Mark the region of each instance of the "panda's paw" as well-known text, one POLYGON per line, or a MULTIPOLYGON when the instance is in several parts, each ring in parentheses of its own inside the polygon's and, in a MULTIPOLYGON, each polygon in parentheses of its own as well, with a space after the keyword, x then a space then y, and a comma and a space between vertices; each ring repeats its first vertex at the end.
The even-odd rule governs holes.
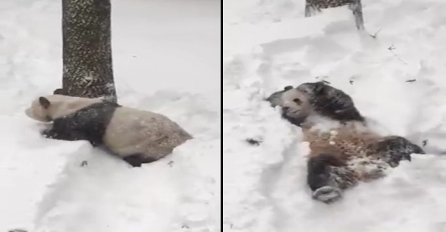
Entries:
POLYGON ((335 187, 329 186, 324 186, 317 189, 313 192, 313 199, 315 199, 325 203, 331 203, 336 201, 342 198, 342 194, 340 189, 335 187))
POLYGON ((41 131, 41 135, 46 138, 52 138, 56 135, 55 134, 51 129, 46 129, 41 131))
POLYGON ((144 163, 142 159, 141 160, 141 155, 132 155, 130 156, 124 157, 123 160, 125 161, 133 167, 142 167, 140 166, 144 163))

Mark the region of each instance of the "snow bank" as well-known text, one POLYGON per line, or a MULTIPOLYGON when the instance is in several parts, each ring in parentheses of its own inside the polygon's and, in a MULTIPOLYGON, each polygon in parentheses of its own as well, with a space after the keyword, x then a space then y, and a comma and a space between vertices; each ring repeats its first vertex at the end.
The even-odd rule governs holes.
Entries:
POLYGON ((252 231, 322 231, 346 232, 353 231, 444 231, 446 227, 445 174, 446 158, 438 154, 446 150, 444 140, 446 133, 445 75, 446 33, 445 2, 440 0, 421 1, 415 0, 386 1, 382 0, 363 0, 366 33, 356 32, 352 13, 345 7, 325 10, 323 14, 308 18, 303 17, 303 0, 258 1, 252 0, 240 4, 234 0, 224 4, 224 117, 224 166, 226 171, 224 175, 224 230, 241 232, 252 231), (302 143, 299 129, 282 120, 278 112, 270 107, 263 99, 271 93, 286 86, 323 79, 351 95, 360 111, 376 124, 377 129, 385 133, 396 134, 409 137, 419 144, 426 140, 425 149, 431 154, 423 156, 414 156, 412 162, 403 162, 398 168, 390 170, 387 177, 369 184, 363 184, 346 192, 344 199, 336 204, 326 205, 312 200, 305 183, 306 173, 305 155, 308 151, 307 143, 302 143), (252 137, 263 140, 258 146, 248 144, 245 140, 252 137))
POLYGON ((220 231, 220 168, 219 41, 218 31, 220 6, 216 1, 177 1, 143 0, 112 1, 112 30, 115 77, 121 104, 162 113, 176 121, 195 137, 158 162, 145 165, 141 168, 131 168, 120 160, 94 148, 84 141, 69 142, 44 139, 38 134, 42 126, 24 116, 24 110, 35 96, 52 92, 61 82, 61 1, 42 0, 30 1, 5 0, 0 3, 0 99, 0 145, 2 149, 0 160, 0 230, 7 231, 16 228, 23 228, 33 232, 72 231, 80 232, 103 231, 205 231, 209 232, 220 231))

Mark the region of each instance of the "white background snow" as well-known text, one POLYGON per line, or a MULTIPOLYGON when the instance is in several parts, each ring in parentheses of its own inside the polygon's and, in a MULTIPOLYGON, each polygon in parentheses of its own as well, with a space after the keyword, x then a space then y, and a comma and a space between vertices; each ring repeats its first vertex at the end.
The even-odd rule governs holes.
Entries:
POLYGON ((224 31, 223 138, 224 142, 223 207, 223 228, 225 232, 289 232, 293 231, 332 232, 396 232, 446 232, 446 157, 441 155, 446 149, 446 0, 362 0, 365 22, 366 33, 360 33, 355 29, 353 17, 347 7, 325 10, 323 14, 308 18, 304 17, 304 0, 224 0, 224 31), (360 111, 376 124, 374 128, 386 133, 406 136, 421 145, 423 140, 428 140, 425 149, 431 154, 413 157, 412 162, 402 162, 399 167, 389 170, 387 177, 371 183, 360 185, 346 192, 342 201, 329 205, 313 201, 305 183, 307 144, 301 142, 300 130, 279 117, 279 112, 268 105, 263 98, 287 85, 298 86, 301 82, 325 80, 351 95, 360 111), (264 141, 258 146, 252 146, 245 142, 248 137, 264 141))
POLYGON ((47 0, 1 0, 0 5, 0 226, 0 231, 21 228, 34 232, 96 232, 148 231, 161 232, 168 231, 215 232, 220 230, 220 91, 220 2, 211 0, 112 0, 112 34, 114 71, 120 104, 162 113, 176 121, 196 138, 175 149, 173 154, 157 162, 145 165, 141 168, 131 168, 124 162, 94 149, 86 141, 68 142, 44 139, 39 134, 40 124, 24 116, 24 110, 36 96, 49 94, 61 85, 62 58, 61 17, 61 1, 47 0), (88 166, 81 166, 82 161, 88 161, 88 166))

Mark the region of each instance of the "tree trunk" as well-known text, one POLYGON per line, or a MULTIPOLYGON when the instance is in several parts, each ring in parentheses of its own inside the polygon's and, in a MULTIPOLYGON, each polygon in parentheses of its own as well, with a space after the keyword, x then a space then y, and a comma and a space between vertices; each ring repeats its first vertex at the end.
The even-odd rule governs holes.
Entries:
POLYGON ((316 14, 321 11, 321 9, 331 8, 348 5, 351 10, 352 10, 355 20, 356 26, 358 30, 364 30, 364 23, 362 9, 361 0, 306 0, 305 11, 305 17, 310 17, 316 14))
POLYGON ((63 94, 71 96, 94 97, 104 96, 114 101, 117 99, 113 76, 112 64, 111 41, 111 7, 110 0, 62 0, 63 21, 62 25, 63 35, 63 88, 55 91, 58 94, 63 94))

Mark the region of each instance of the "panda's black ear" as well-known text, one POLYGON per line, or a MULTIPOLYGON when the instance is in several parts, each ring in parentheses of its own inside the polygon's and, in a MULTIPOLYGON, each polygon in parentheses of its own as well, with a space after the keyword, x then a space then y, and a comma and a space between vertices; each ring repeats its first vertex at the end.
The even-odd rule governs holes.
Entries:
POLYGON ((53 93, 55 95, 66 95, 65 91, 61 88, 54 90, 53 93))
POLYGON ((293 86, 286 86, 284 87, 284 91, 285 91, 289 90, 293 88, 293 86))
POLYGON ((50 105, 51 104, 49 100, 47 98, 43 97, 39 97, 39 102, 43 108, 47 109, 50 105))

